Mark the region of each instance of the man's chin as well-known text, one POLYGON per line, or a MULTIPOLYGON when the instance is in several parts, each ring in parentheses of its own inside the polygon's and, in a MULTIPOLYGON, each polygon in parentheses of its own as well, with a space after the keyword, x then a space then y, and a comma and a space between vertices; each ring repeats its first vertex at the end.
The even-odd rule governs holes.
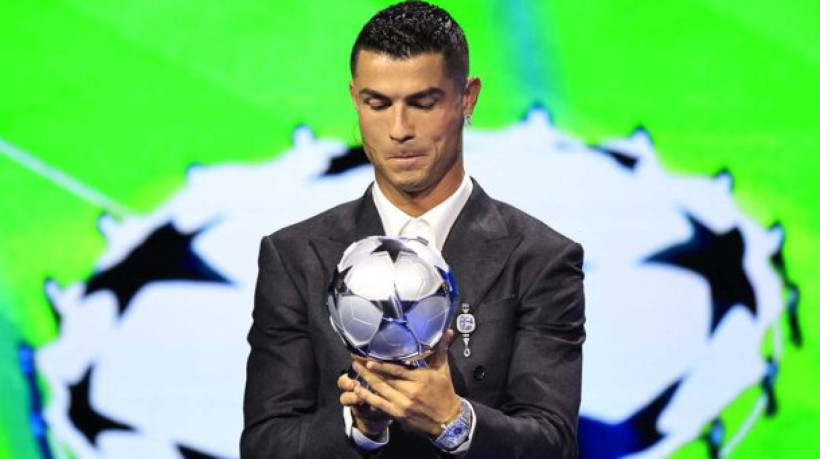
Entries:
POLYGON ((399 174, 389 181, 388 186, 395 190, 407 195, 416 195, 426 190, 429 186, 424 179, 426 177, 410 176, 410 174, 399 174))

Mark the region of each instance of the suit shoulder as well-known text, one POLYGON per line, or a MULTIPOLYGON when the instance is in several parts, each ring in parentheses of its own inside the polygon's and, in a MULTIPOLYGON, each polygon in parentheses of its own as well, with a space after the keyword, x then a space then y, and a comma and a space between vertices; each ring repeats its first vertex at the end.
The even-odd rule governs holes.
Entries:
POLYGON ((313 216, 275 231, 267 236, 275 241, 278 241, 300 238, 307 238, 318 236, 326 235, 328 230, 337 226, 340 219, 353 213, 361 199, 346 202, 338 205, 313 216))
POLYGON ((522 237, 525 243, 540 246, 544 245, 553 250, 565 250, 570 246, 581 245, 539 219, 505 202, 494 200, 497 207, 504 220, 511 235, 517 235, 522 237))

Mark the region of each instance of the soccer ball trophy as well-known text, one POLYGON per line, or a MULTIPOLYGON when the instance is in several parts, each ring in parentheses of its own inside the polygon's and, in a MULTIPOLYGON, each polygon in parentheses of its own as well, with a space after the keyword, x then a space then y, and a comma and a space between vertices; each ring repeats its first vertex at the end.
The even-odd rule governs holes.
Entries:
MULTIPOLYGON (((450 325, 456 308, 456 285, 447 265, 438 251, 421 238, 371 236, 352 244, 346 249, 338 265, 329 288, 327 303, 331 324, 351 352, 362 357, 401 363, 411 367, 425 366, 424 358, 433 351, 450 325)), ((357 377, 351 368, 350 377, 357 377)))

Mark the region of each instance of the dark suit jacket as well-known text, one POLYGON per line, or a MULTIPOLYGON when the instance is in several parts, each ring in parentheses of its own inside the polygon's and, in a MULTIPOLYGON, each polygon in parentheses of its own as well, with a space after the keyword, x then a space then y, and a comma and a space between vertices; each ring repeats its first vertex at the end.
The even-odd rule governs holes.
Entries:
MULTIPOLYGON (((582 247, 557 233, 539 221, 506 204, 490 199, 476 183, 472 194, 452 228, 442 251, 459 285, 459 302, 469 302, 478 324, 470 342, 471 358, 463 357, 463 342, 458 334, 450 348, 449 358, 456 392, 471 401, 478 417, 468 458, 544 458, 577 456, 576 435, 581 383, 582 345, 585 338, 582 257, 582 247)), ((248 339, 251 346, 244 404, 245 426, 240 443, 243 458, 356 458, 362 456, 345 434, 336 378, 352 363, 347 350, 331 327, 326 306, 327 286, 346 246, 369 235, 385 234, 369 191, 362 197, 265 237, 261 245, 253 321, 248 339)), ((389 444, 373 456, 384 458, 431 458, 443 455, 422 435, 392 424, 389 444)))

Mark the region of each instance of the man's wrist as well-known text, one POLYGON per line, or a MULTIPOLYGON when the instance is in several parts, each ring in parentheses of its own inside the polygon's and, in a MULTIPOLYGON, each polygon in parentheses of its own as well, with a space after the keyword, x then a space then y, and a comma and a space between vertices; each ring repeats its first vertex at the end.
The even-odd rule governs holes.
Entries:
POLYGON ((468 440, 472 427, 473 420, 472 409, 468 402, 461 397, 459 400, 459 411, 455 418, 445 424, 442 424, 442 429, 440 434, 431 440, 435 446, 444 451, 450 452, 456 450, 468 440))
POLYGON ((366 451, 372 451, 386 445, 389 441, 389 429, 385 428, 379 436, 373 437, 366 436, 354 423, 354 417, 349 406, 343 407, 343 415, 346 435, 353 443, 357 447, 366 451))
MULTIPOLYGON (((451 414, 447 417, 445 421, 439 423, 436 429, 432 431, 427 432, 429 437, 431 441, 441 435, 447 425, 453 421, 458 417, 461 412, 461 404, 462 398, 456 395, 456 401, 454 407, 451 414)), ((433 422, 437 422, 434 419, 433 422)))
POLYGON ((370 427, 367 423, 362 421, 361 419, 354 415, 353 418, 353 427, 355 428, 365 436, 372 440, 377 441, 385 436, 385 434, 390 424, 385 422, 383 426, 378 426, 382 429, 370 427))

